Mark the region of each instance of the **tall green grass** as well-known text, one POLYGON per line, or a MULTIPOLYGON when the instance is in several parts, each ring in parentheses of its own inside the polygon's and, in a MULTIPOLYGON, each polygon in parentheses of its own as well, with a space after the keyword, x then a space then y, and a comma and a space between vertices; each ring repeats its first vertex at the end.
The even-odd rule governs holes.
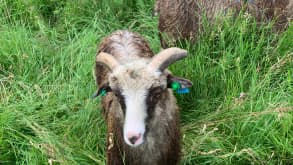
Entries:
MULTIPOLYGON (((128 29, 138 32, 148 40, 152 49, 157 53, 160 49, 157 27, 157 18, 152 16, 152 1, 142 0, 137 1, 125 0, 97 1, 90 0, 78 1, 36 0, 24 1, 1 0, 0 7, 0 116, 0 164, 47 164, 51 162, 55 164, 105 164, 105 124, 99 109, 99 98, 94 100, 89 98, 96 89, 92 73, 97 45, 103 37, 118 29, 128 29)), ((272 32, 271 25, 257 26, 249 15, 242 15, 236 20, 226 19, 223 23, 208 27, 200 35, 198 42, 193 44, 187 42, 177 45, 188 50, 189 54, 188 58, 170 67, 173 73, 191 79, 194 84, 189 95, 176 95, 181 109, 181 122, 183 137, 183 154, 181 164, 293 164, 293 158, 293 79, 293 26, 280 35, 272 32)))

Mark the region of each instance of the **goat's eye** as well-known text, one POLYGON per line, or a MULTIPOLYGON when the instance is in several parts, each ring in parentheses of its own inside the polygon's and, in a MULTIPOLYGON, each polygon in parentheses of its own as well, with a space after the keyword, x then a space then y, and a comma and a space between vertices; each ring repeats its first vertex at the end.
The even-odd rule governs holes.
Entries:
POLYGON ((156 87, 152 89, 151 89, 149 94, 150 96, 150 101, 152 102, 156 102, 154 101, 159 100, 162 94, 163 90, 161 87, 156 87))
POLYGON ((163 91, 159 91, 153 94, 154 99, 159 99, 160 98, 162 93, 161 92, 163 91))
POLYGON ((114 90, 113 92, 117 99, 120 104, 123 111, 125 114, 125 107, 126 109, 124 97, 119 90, 114 90))
POLYGON ((120 91, 116 90, 112 92, 114 93, 115 97, 116 96, 118 100, 120 100, 124 97, 123 96, 120 91))
POLYGON ((119 98, 121 95, 120 91, 115 90, 114 92, 113 90, 114 95, 119 98))

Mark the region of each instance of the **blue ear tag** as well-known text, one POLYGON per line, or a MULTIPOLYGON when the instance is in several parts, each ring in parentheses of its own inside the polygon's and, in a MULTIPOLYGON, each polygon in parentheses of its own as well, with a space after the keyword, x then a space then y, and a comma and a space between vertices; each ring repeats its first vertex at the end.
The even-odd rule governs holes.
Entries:
POLYGON ((181 94, 185 94, 190 92, 189 89, 190 88, 181 88, 177 90, 176 89, 176 93, 181 94))
POLYGON ((107 90, 106 89, 102 89, 97 91, 92 95, 91 99, 92 98, 93 99, 97 97, 102 96, 102 97, 107 95, 107 90))
POLYGON ((100 95, 102 96, 106 96, 107 92, 104 88, 103 90, 102 90, 100 95))
POLYGON ((179 94, 185 94, 190 92, 189 89, 190 88, 181 88, 181 87, 180 83, 176 82, 172 82, 171 86, 174 91, 179 94))

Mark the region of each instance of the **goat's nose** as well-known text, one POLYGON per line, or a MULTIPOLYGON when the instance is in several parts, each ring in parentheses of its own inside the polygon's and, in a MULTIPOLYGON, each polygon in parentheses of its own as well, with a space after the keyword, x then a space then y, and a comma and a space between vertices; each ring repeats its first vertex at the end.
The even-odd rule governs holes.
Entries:
POLYGON ((128 134, 127 132, 127 137, 131 143, 131 144, 135 144, 141 137, 141 133, 137 134, 129 132, 128 134))

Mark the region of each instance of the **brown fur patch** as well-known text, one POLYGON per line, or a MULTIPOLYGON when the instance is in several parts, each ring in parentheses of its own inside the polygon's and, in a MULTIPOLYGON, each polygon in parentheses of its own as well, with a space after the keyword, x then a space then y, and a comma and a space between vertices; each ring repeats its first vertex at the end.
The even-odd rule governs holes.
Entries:
POLYGON ((293 10, 293 4, 292 0, 255 0, 251 1, 239 0, 179 0, 176 1, 172 0, 157 0, 155 4, 155 11, 159 13, 159 21, 158 28, 160 32, 159 35, 162 47, 165 48, 169 47, 175 44, 175 42, 181 39, 186 39, 192 41, 196 41, 198 34, 203 28, 203 23, 205 18, 210 25, 214 24, 215 18, 224 14, 225 15, 232 13, 232 16, 236 17, 244 6, 245 11, 246 10, 256 18, 259 24, 277 19, 274 25, 274 29, 277 31, 283 31, 288 27, 288 23, 291 18, 292 20, 293 10))

